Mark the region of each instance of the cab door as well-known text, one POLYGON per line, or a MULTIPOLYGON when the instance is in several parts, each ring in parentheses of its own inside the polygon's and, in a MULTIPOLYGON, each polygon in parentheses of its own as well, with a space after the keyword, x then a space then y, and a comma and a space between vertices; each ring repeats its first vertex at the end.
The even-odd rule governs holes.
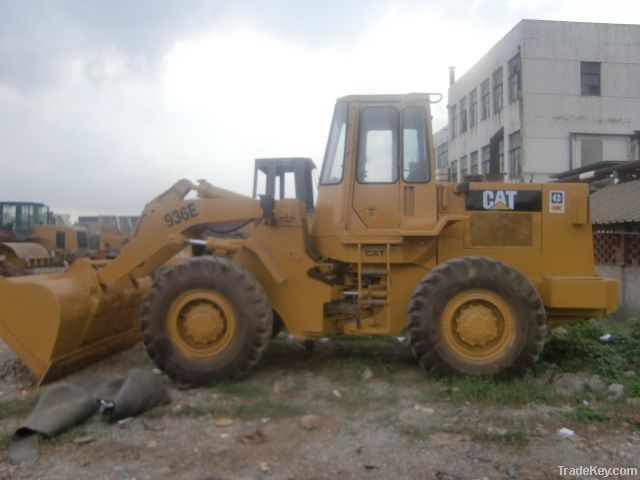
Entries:
POLYGON ((400 209, 400 193, 398 160, 400 152, 399 123, 399 113, 396 107, 385 105, 365 105, 360 110, 357 139, 356 172, 353 190, 353 208, 357 216, 367 229, 399 229, 401 220, 400 209))
POLYGON ((356 168, 353 199, 353 209, 366 228, 392 230, 396 233, 405 232, 410 235, 432 229, 437 220, 436 186, 432 179, 430 134, 428 117, 430 111, 422 104, 403 104, 376 106, 364 106, 360 111, 357 141, 356 168))

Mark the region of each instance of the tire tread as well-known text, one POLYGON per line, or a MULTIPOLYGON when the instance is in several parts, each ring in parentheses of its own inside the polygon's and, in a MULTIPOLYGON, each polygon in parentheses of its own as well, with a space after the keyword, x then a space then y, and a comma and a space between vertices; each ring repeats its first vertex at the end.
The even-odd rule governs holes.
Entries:
POLYGON ((537 360, 543 348, 547 329, 546 314, 539 296, 529 281, 515 269, 501 261, 487 257, 470 256, 453 259, 436 267, 421 280, 413 292, 408 309, 407 320, 411 349, 419 364, 427 371, 445 374, 460 373, 506 375, 520 374, 533 366, 537 360), (525 337, 520 348, 511 364, 474 364, 465 369, 452 365, 446 354, 447 350, 444 339, 439 331, 440 315, 449 299, 467 288, 488 288, 507 300, 518 297, 518 302, 524 303, 526 312, 520 312, 525 337))
POLYGON ((262 356, 269 342, 272 329, 272 308, 264 290, 251 273, 226 258, 204 256, 191 259, 174 267, 164 270, 156 279, 146 297, 142 307, 140 326, 143 342, 149 355, 155 364, 180 386, 185 388, 205 385, 224 380, 235 380, 247 374, 262 356), (235 310, 236 322, 246 322, 245 338, 239 339, 243 344, 238 354, 223 365, 212 365, 210 359, 190 359, 180 353, 170 340, 166 328, 166 314, 172 298, 187 290, 197 288, 225 289, 229 291, 229 285, 237 293, 227 297, 235 310), (212 367, 207 370, 207 364, 212 367))

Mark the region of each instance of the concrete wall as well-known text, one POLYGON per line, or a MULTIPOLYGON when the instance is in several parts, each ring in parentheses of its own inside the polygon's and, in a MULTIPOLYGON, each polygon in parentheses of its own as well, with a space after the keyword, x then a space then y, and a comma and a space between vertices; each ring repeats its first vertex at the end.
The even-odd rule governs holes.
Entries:
POLYGON ((598 273, 604 277, 615 279, 620 282, 620 308, 618 314, 628 318, 640 318, 640 267, 634 266, 625 266, 597 265, 596 268, 598 273))
MULTIPOLYGON (((576 155, 576 134, 591 134, 603 139, 604 160, 623 155, 619 139, 614 140, 606 135, 630 135, 640 129, 640 26, 530 20, 522 20, 478 62, 449 88, 449 105, 458 105, 458 125, 460 116, 460 99, 468 95, 473 88, 477 88, 480 111, 480 86, 498 67, 503 66, 503 111, 493 114, 493 95, 491 99, 491 116, 483 121, 478 114, 478 124, 461 134, 449 139, 449 161, 455 160, 487 145, 493 134, 504 127, 504 173, 508 173, 509 134, 520 130, 522 137, 521 161, 524 181, 546 181, 549 175, 578 167, 581 161, 576 155), (580 61, 601 62, 601 96, 580 96, 580 61), (508 63, 520 51, 522 70, 522 97, 519 102, 509 103, 508 63)), ((635 157, 635 146, 630 144, 628 159, 635 157)))
POLYGON ((603 139, 603 160, 629 160, 630 154, 621 147, 626 140, 606 135, 629 135, 640 127, 640 26, 563 22, 523 21, 523 142, 525 164, 522 169, 543 178, 547 174, 571 169, 580 166, 579 151, 572 147, 572 134, 594 134, 603 139), (601 62, 601 96, 580 96, 580 61, 601 62))

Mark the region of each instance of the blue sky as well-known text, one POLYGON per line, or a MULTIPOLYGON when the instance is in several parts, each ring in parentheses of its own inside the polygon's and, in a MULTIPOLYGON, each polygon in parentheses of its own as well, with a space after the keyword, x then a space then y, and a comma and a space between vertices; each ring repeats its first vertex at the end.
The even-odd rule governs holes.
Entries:
POLYGON ((626 0, 603 2, 564 0, 323 1, 272 0, 268 1, 122 0, 0 0, 0 199, 43 201, 60 213, 138 213, 149 200, 180 178, 205 178, 218 186, 249 194, 254 157, 309 156, 320 166, 335 97, 356 93, 442 92, 445 100, 434 109, 435 128, 445 125, 448 66, 455 65, 459 76, 523 18, 624 23, 640 16, 640 2, 626 0))

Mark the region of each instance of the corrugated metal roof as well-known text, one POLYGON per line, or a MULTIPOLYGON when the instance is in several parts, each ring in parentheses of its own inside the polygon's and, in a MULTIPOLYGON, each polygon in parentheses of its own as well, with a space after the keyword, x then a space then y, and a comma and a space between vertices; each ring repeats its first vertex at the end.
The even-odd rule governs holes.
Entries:
POLYGON ((631 222, 640 222, 640 180, 637 180, 608 186, 593 193, 590 197, 591 215, 593 224, 607 224, 631 222))

